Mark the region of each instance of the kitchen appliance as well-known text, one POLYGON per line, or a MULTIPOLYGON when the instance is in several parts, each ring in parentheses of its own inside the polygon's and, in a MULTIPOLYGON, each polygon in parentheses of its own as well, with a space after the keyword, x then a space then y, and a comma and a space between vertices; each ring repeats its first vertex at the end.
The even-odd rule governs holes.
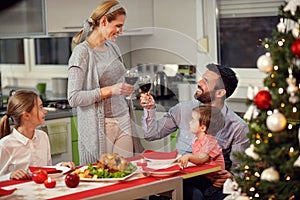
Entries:
POLYGON ((65 110, 72 109, 70 105, 69 104, 67 99, 63 99, 59 100, 48 100, 44 101, 44 107, 51 108, 55 108, 55 110, 59 109, 61 110, 65 110))
POLYGON ((165 72, 163 71, 159 71, 155 74, 153 84, 153 95, 156 97, 167 97, 171 95, 172 93, 168 88, 168 78, 165 72))
POLYGON ((65 78, 56 77, 52 78, 52 92, 54 95, 65 96, 66 98, 67 94, 67 90, 68 78, 65 78))

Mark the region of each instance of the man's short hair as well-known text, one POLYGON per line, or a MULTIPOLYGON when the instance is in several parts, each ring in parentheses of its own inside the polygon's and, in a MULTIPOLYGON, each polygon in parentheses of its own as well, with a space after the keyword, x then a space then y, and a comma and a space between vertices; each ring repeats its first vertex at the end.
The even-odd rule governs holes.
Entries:
POLYGON ((230 97, 232 95, 236 88, 238 84, 238 79, 236 76, 235 72, 229 67, 224 65, 213 64, 209 64, 206 66, 208 70, 212 71, 220 75, 222 80, 223 86, 226 91, 226 98, 230 97))

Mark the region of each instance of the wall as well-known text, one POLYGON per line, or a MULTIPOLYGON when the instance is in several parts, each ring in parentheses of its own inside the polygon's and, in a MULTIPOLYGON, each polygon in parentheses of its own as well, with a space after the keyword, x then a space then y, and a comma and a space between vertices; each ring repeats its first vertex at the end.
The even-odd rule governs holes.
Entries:
MULTIPOLYGON (((129 36, 120 36, 117 40, 127 67, 133 67, 140 63, 187 64, 197 65, 197 80, 201 79, 201 74, 206 70, 205 65, 211 62, 217 62, 217 37, 216 33, 217 29, 216 18, 216 0, 191 0, 187 1, 177 0, 148 0, 153 2, 153 23, 154 29, 152 35, 129 36)), ((67 72, 65 67, 55 67, 43 68, 39 67, 25 66, 24 70, 16 70, 10 67, 6 67, 5 74, 11 77, 6 83, 10 85, 18 84, 23 86, 32 85, 34 86, 37 82, 46 81, 48 89, 51 89, 51 80, 47 77, 52 76, 66 76, 67 72)), ((240 80, 238 90, 233 94, 232 103, 237 99, 236 103, 242 106, 241 99, 245 99, 246 95, 246 91, 249 84, 262 87, 262 80, 266 75, 256 69, 234 69, 240 80)), ((26 44, 26 48, 33 50, 32 44, 26 44)), ((29 57, 33 55, 25 55, 29 57)))
POLYGON ((196 40, 196 0, 185 1, 184 3, 180 0, 153 0, 153 17, 154 31, 153 35, 147 36, 138 36, 130 38, 131 50, 131 55, 132 67, 140 63, 155 63, 196 64, 197 60, 196 49, 197 49, 196 40))

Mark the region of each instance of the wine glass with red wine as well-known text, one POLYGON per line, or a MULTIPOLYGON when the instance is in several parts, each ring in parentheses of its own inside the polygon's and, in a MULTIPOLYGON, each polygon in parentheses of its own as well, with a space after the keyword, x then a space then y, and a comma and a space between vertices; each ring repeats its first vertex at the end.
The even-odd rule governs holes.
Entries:
POLYGON ((139 82, 139 87, 142 92, 146 94, 147 93, 150 91, 151 85, 152 80, 150 75, 144 75, 140 77, 139 82))
MULTIPOLYGON (((125 76, 125 82, 134 86, 138 80, 139 79, 138 72, 137 70, 127 70, 125 76)), ((126 99, 135 99, 136 97, 131 94, 128 98, 127 96, 126 99)))

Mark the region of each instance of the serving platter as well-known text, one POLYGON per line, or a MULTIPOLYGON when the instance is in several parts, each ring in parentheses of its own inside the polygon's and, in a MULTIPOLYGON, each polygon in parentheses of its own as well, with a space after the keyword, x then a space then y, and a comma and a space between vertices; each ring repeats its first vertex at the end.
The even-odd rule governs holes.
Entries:
MULTIPOLYGON (((108 182, 119 181, 123 181, 129 178, 135 174, 136 172, 137 174, 137 170, 133 171, 130 175, 129 173, 127 176, 120 178, 81 178, 80 176, 80 181, 91 182, 108 182)), ((81 171, 84 171, 87 167, 88 169, 88 166, 84 166, 78 169, 81 171)))

